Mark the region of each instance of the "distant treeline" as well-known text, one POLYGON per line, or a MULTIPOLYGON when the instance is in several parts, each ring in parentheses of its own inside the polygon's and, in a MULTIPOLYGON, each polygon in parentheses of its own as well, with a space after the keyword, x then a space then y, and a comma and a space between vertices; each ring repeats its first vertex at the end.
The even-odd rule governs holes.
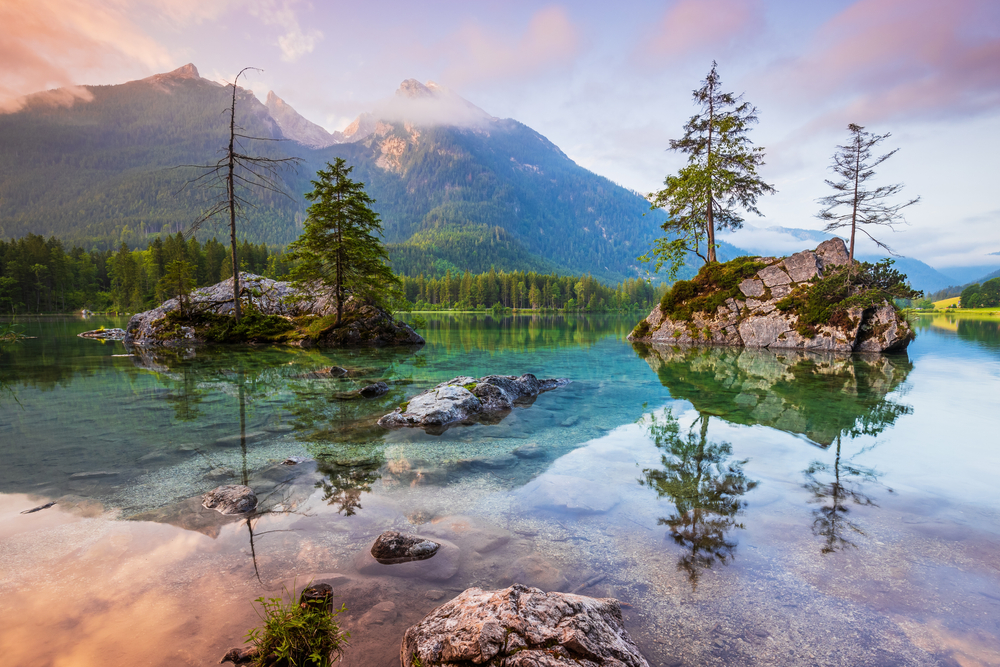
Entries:
MULTIPOLYGON (((214 238, 203 244, 196 239, 185 240, 181 234, 151 241, 145 249, 131 250, 123 243, 118 250, 85 250, 79 247, 67 249, 59 239, 30 235, 7 242, 0 240, 0 313, 37 313, 70 312, 84 308, 95 311, 137 312, 159 304, 165 296, 157 286, 167 267, 174 259, 189 262, 195 286, 212 285, 232 274, 232 265, 229 248, 214 238)), ((257 245, 245 241, 239 246, 238 257, 243 270, 264 275, 283 275, 288 271, 281 253, 276 253, 263 244, 257 245)))
POLYGON ((462 310, 498 306, 507 308, 528 309, 548 308, 591 311, 624 310, 635 308, 650 309, 662 291, 642 279, 627 279, 614 287, 604 285, 591 276, 576 277, 570 276, 544 275, 532 272, 498 272, 492 269, 488 272, 476 275, 466 272, 462 275, 447 273, 442 278, 402 277, 405 297, 419 310, 457 309, 462 310))
MULTIPOLYGON (((229 246, 213 238, 202 244, 195 238, 185 239, 180 233, 151 241, 145 249, 130 249, 124 242, 117 251, 68 247, 59 239, 30 234, 17 240, 0 241, 0 313, 23 314, 70 312, 85 308, 94 311, 137 312, 154 307, 168 297, 160 283, 172 261, 181 260, 189 263, 194 287, 209 286, 231 276, 232 266, 229 246)), ((492 270, 478 274, 446 271, 441 278, 402 277, 406 298, 416 309, 476 309, 496 306, 524 309, 548 308, 596 311, 652 307, 659 297, 657 289, 641 279, 630 279, 610 288, 591 276, 576 277, 518 271, 509 272, 492 270)), ((242 241, 237 252, 242 270, 276 279, 286 279, 292 264, 282 248, 242 241)))

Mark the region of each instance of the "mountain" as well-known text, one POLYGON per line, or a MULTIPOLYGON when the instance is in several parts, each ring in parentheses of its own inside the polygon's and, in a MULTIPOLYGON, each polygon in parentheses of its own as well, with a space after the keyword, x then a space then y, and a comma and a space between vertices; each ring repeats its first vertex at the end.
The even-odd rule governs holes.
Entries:
MULTIPOLYGON (((254 192, 239 234, 254 242, 285 244, 297 236, 306 212, 305 193, 316 170, 336 157, 345 158, 376 201, 395 268, 404 273, 527 269, 592 275, 608 282, 644 275, 646 267, 635 261, 661 233, 662 212, 652 212, 641 196, 577 165, 541 134, 514 120, 496 118, 440 85, 405 80, 393 97, 360 116, 341 132, 330 132, 304 118, 272 92, 263 105, 248 90, 238 89, 237 121, 246 135, 285 141, 244 142, 246 150, 271 156, 294 155, 304 160, 296 173, 283 174, 286 196, 254 192)), ((21 110, 0 116, 0 236, 21 236, 30 232, 105 247, 123 242, 142 247, 154 236, 186 229, 219 193, 188 182, 203 172, 188 165, 214 164, 228 138, 226 117, 232 89, 200 77, 193 64, 171 72, 115 86, 83 86, 74 95, 45 93, 27 97, 21 110)), ((747 253, 726 243, 719 251, 724 258, 747 253)), ((221 220, 201 233, 207 235, 223 233, 221 220)))

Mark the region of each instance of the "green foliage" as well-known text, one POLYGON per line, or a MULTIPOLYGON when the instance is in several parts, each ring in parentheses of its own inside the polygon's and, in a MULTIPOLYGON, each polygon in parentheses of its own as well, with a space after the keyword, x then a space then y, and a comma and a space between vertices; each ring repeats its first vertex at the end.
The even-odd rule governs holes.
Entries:
POLYGON ((808 337, 816 336, 818 326, 829 325, 840 328, 849 328, 855 324, 847 311, 851 308, 867 309, 878 306, 885 302, 893 303, 893 299, 910 299, 919 297, 922 293, 910 289, 906 282, 906 276, 892 268, 893 260, 887 259, 876 263, 860 263, 838 267, 819 280, 796 288, 790 295, 776 303, 778 309, 798 316, 797 329, 801 335, 808 337))
POLYGON ((704 265, 695 278, 690 281, 677 281, 663 296, 660 301, 661 312, 671 319, 681 321, 690 321, 695 312, 713 313, 730 298, 743 298, 738 285, 744 280, 752 277, 768 264, 757 261, 751 257, 741 257, 725 263, 711 263, 704 265))
POLYGON ((970 285, 961 292, 960 308, 976 308, 1000 306, 1000 277, 988 280, 981 284, 976 284, 970 285))
POLYGON ((632 335, 636 338, 644 338, 648 335, 650 326, 647 320, 643 319, 633 328, 632 335))
POLYGON ((337 325, 342 317, 346 293, 377 304, 384 304, 399 296, 399 281, 387 264, 388 256, 379 237, 382 232, 381 220, 371 207, 375 202, 364 191, 364 184, 348 178, 354 167, 347 167, 345 159, 337 158, 317 173, 318 179, 312 182, 314 189, 305 196, 311 203, 303 234, 289 246, 291 256, 297 262, 292 271, 294 283, 298 288, 313 289, 317 284, 331 291, 337 301, 337 325))
MULTIPOLYGON (((0 310, 14 312, 68 312, 85 308, 92 311, 115 309, 121 312, 134 312, 155 306, 168 297, 176 295, 177 275, 170 281, 162 280, 173 262, 186 263, 187 288, 212 285, 225 278, 231 264, 224 246, 214 238, 203 244, 193 238, 186 241, 180 233, 163 238, 155 237, 145 250, 131 249, 123 243, 116 252, 97 250, 87 251, 79 247, 67 249, 58 238, 47 239, 33 234, 7 242, 0 240, 0 310)), ((284 253, 273 251, 264 244, 255 245, 245 240, 239 244, 238 257, 243 270, 277 279, 287 273, 288 259, 284 253)))
POLYGON ((238 324, 232 316, 215 314, 210 312, 194 312, 182 313, 179 309, 167 313, 164 335, 168 337, 179 335, 181 326, 193 327, 207 342, 227 344, 252 343, 281 343, 300 337, 295 324, 284 317, 277 315, 264 315, 251 304, 245 303, 243 316, 238 324))
POLYGON ((250 629, 245 637, 258 649, 253 663, 254 667, 270 667, 275 664, 299 667, 328 667, 341 657, 349 639, 349 633, 340 629, 336 616, 346 610, 346 604, 331 612, 326 602, 296 602, 295 592, 286 590, 289 599, 260 597, 256 601, 260 608, 255 610, 263 623, 263 627, 250 629))
POLYGON ((764 148, 753 147, 748 135, 750 126, 758 121, 756 108, 731 93, 720 92, 721 82, 714 63, 701 88, 693 92, 694 101, 701 110, 686 123, 684 137, 670 142, 670 149, 687 154, 689 163, 675 175, 666 176, 664 189, 648 195, 653 209, 665 209, 668 216, 662 227, 669 237, 655 241, 651 251, 638 259, 645 262, 654 261, 656 272, 666 263, 671 278, 676 276, 688 252, 703 259, 706 264, 716 261, 715 231, 739 229, 744 221, 738 211, 745 210, 761 215, 755 204, 758 196, 776 192, 757 175, 756 169, 763 164, 764 148))

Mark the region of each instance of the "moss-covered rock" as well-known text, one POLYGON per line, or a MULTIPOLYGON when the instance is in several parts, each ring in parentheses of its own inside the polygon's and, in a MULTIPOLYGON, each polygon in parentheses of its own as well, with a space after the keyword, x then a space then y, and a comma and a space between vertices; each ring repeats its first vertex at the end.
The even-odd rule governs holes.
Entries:
POLYGON ((904 277, 885 263, 874 264, 848 263, 848 253, 841 239, 830 239, 812 251, 807 250, 785 258, 743 257, 724 263, 707 264, 692 281, 677 281, 645 320, 637 325, 628 338, 634 342, 736 346, 756 348, 788 348, 846 352, 885 352, 904 349, 915 335, 892 301, 892 296, 910 292, 904 277))
POLYGON ((243 315, 238 325, 233 318, 233 298, 232 279, 191 292, 182 309, 178 299, 171 299, 155 309, 135 315, 130 319, 124 340, 126 345, 175 347, 203 343, 289 344, 303 346, 350 347, 378 347, 423 344, 424 340, 406 324, 396 319, 383 308, 350 297, 345 303, 342 321, 336 326, 336 303, 324 293, 310 294, 299 292, 286 283, 246 273, 241 273, 241 300, 243 315))

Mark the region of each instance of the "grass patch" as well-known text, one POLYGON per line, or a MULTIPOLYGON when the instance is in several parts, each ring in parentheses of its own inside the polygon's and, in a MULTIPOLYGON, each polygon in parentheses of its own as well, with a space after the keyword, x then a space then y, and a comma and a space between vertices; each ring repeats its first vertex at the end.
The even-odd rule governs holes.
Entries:
POLYGON ((328 667, 341 656, 350 634, 341 630, 336 620, 337 615, 346 610, 346 604, 337 610, 331 610, 328 599, 296 601, 294 590, 290 592, 286 589, 288 601, 283 598, 256 598, 260 608, 256 610, 263 623, 263 627, 250 629, 247 633, 247 640, 257 648, 257 654, 253 662, 254 667, 267 667, 273 664, 320 667, 328 667))
POLYGON ((183 339, 182 327, 192 327, 200 338, 212 343, 236 344, 241 343, 283 343, 300 337, 295 324, 282 316, 274 315, 265 315, 251 305, 247 305, 238 324, 232 316, 215 314, 210 312, 189 312, 183 315, 177 310, 169 312, 159 333, 163 339, 183 339))
POLYGON ((745 299, 738 285, 744 280, 752 277, 761 269, 769 265, 749 257, 740 257, 725 263, 713 263, 704 265, 691 281, 678 281, 662 296, 660 304, 661 310, 666 316, 675 321, 691 321, 695 312, 713 313, 730 298, 745 299))
POLYGON ((644 319, 639 322, 634 328, 632 332, 632 336, 639 339, 647 337, 650 329, 650 325, 648 321, 644 319))

